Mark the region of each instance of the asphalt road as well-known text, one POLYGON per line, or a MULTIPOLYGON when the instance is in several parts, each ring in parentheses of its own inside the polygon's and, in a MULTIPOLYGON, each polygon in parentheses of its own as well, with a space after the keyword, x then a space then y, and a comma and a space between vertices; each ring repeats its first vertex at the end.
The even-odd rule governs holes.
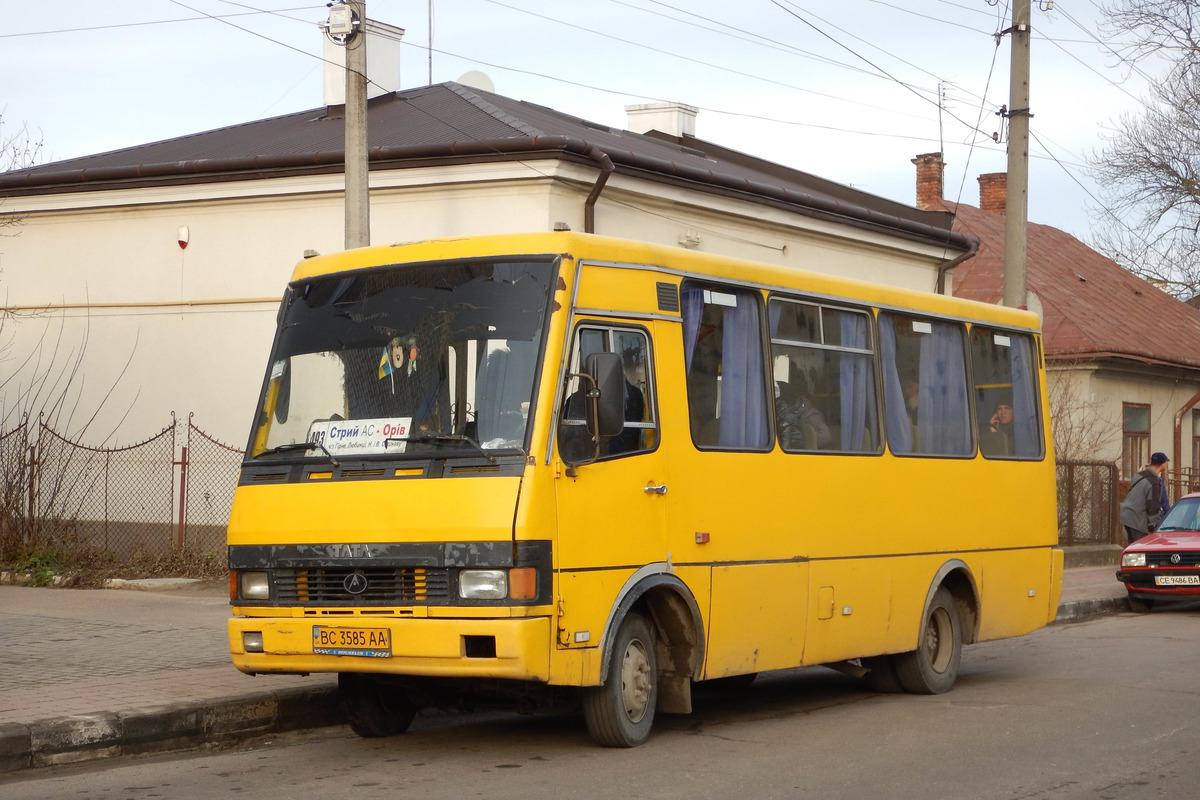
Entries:
POLYGON ((273 798, 322 797, 353 798, 662 798, 904 798, 1140 799, 1194 797, 1200 784, 1200 697, 1194 664, 1200 663, 1200 604, 1142 615, 1124 614, 1045 629, 1027 637, 968 647, 957 689, 942 696, 872 695, 850 678, 819 668, 773 673, 735 694, 698 696, 694 715, 661 718, 648 745, 632 750, 605 750, 591 745, 579 717, 484 714, 420 717, 408 734, 388 740, 362 740, 340 727, 259 741, 238 750, 128 759, 28 772, 0 781, 0 795, 7 800, 58 798, 273 798))

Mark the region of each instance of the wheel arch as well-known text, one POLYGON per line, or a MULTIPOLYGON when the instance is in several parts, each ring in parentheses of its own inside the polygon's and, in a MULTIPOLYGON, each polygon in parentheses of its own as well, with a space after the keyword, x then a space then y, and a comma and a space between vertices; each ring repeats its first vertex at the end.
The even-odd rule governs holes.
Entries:
POLYGON ((959 559, 950 559, 941 566, 930 583, 924 603, 918 627, 918 636, 935 593, 943 586, 948 590, 954 599, 962 627, 962 644, 971 644, 977 641, 980 624, 980 597, 975 577, 967 564, 959 559))
POLYGON ((660 671, 696 679, 700 676, 703 663, 705 643, 703 621, 698 604, 691 591, 683 581, 668 571, 668 564, 645 566, 633 574, 622 588, 609 614, 601 640, 601 677, 607 675, 613 653, 613 644, 618 628, 628 614, 634 611, 642 611, 648 615, 656 631, 666 638, 656 643, 660 671))

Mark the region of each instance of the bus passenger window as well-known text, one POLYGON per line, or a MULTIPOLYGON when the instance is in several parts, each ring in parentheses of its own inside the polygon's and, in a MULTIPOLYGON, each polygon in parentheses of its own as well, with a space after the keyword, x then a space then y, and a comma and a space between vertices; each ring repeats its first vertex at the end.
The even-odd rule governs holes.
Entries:
POLYGON ((964 330, 960 324, 920 319, 885 312, 880 314, 879 323, 888 447, 895 453, 952 456, 970 456, 974 451, 967 386, 964 330))
POLYGON ((691 433, 696 447, 765 450, 771 447, 768 423, 767 394, 758 297, 756 293, 725 287, 709 287, 686 281, 682 285, 681 296, 685 365, 691 433))
MULTIPOLYGON (((621 358, 625 380, 624 395, 625 423, 621 433, 601 440, 598 457, 603 459, 653 450, 657 441, 657 427, 653 410, 653 388, 648 339, 644 331, 637 329, 582 327, 577 331, 575 348, 572 354, 570 372, 577 374, 589 354, 604 352, 617 353, 621 358)), ((568 382, 558 435, 560 453, 567 462, 586 461, 595 451, 586 429, 586 381, 572 377, 568 382)))
POLYGON ((880 448, 879 423, 874 357, 869 314, 865 312, 773 297, 768 306, 770 323, 776 426, 780 447, 787 452, 819 451, 877 453, 880 448))
POLYGON ((980 432, 980 451, 985 457, 996 458, 1041 459, 1044 454, 1039 402, 1035 344, 1031 336, 974 326, 971 331, 971 354, 974 383, 977 428, 980 432))

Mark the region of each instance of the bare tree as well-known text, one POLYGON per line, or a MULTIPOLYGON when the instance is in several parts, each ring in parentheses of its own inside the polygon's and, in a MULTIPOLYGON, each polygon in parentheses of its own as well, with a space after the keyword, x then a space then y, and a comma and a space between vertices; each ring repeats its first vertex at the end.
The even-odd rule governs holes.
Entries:
MULTIPOLYGON (((14 130, 10 130, 11 125, 5 118, 4 114, 0 111, 0 173, 25 168, 36 164, 41 157, 43 142, 40 133, 35 136, 31 131, 27 123, 23 123, 14 130)), ((0 235, 11 235, 11 231, 20 221, 19 217, 13 214, 3 212, 3 206, 0 202, 0 235)))
POLYGON ((1140 112, 1121 116, 1103 136, 1105 142, 1089 159, 1106 207, 1096 211, 1098 225, 1093 244, 1124 267, 1184 300, 1200 293, 1200 29, 1200 0, 1121 0, 1105 8, 1107 34, 1119 44, 1121 57, 1148 80, 1149 88, 1140 112), (1155 67, 1160 75, 1150 76, 1142 67, 1155 67))
POLYGON ((1057 362, 1048 374, 1048 396, 1055 456, 1057 462, 1101 460, 1101 455, 1120 433, 1120 424, 1106 416, 1101 403, 1089 397, 1075 377, 1090 372, 1091 365, 1082 361, 1057 362))

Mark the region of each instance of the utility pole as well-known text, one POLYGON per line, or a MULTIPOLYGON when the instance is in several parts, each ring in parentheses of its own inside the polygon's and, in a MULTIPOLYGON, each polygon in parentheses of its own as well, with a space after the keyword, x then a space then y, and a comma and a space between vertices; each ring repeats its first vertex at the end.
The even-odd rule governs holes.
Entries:
POLYGON ((367 141, 367 43, 365 2, 361 0, 349 0, 346 4, 350 8, 354 30, 346 39, 345 185, 345 245, 347 249, 370 245, 369 193, 369 179, 367 141))
POLYGON ((1007 32, 1011 35, 1010 95, 1007 115, 1009 125, 1006 208, 1005 263, 1003 289, 1003 304, 1012 307, 1024 307, 1027 301, 1026 265, 1027 261, 1028 167, 1030 105, 1030 34, 1031 0, 1014 0, 1012 26, 1007 32))

